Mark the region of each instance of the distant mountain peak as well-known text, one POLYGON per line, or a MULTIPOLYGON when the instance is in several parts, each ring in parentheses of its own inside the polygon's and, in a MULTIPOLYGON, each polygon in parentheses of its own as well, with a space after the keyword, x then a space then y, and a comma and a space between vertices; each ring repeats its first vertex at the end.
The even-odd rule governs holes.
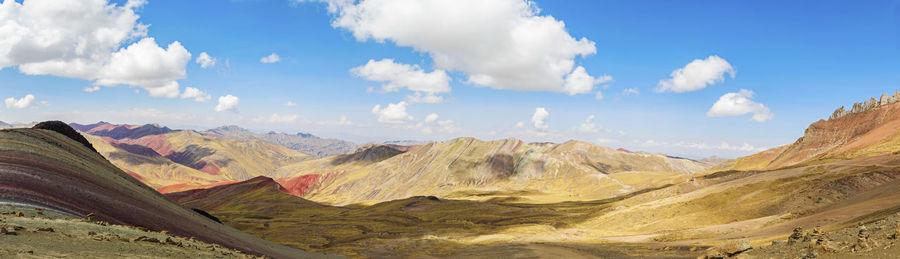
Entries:
POLYGON ((205 132, 232 138, 253 138, 268 142, 319 157, 346 154, 350 153, 357 149, 358 145, 354 143, 336 139, 326 139, 307 133, 300 132, 295 134, 280 133, 275 131, 270 131, 264 134, 258 134, 237 126, 229 125, 208 130, 205 132))

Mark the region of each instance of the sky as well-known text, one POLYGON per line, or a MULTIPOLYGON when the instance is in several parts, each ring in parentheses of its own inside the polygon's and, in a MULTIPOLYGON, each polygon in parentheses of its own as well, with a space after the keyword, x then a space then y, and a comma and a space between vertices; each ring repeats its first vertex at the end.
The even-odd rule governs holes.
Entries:
POLYGON ((196 0, 190 1, 0 0, 0 122, 25 122, 52 120, 83 123, 102 121, 133 124, 157 123, 174 128, 203 130, 225 125, 236 125, 257 131, 304 132, 363 143, 396 140, 440 141, 465 136, 488 140, 515 138, 538 142, 586 141, 605 146, 695 158, 710 156, 735 157, 794 142, 812 122, 827 118, 835 109, 900 89, 900 4, 895 1, 686 1, 360 0, 196 0))

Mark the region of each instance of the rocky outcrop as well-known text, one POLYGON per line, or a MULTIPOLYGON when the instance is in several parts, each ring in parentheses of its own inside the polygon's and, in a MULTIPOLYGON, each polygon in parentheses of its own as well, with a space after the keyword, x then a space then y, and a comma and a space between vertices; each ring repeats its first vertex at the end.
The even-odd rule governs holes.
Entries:
POLYGON ((881 95, 880 99, 871 98, 867 102, 855 103, 850 110, 846 110, 844 106, 841 107, 835 110, 829 118, 829 120, 840 118, 847 115, 851 114, 860 113, 874 109, 879 107, 883 105, 892 104, 900 101, 900 91, 895 91, 893 96, 889 96, 886 94, 881 95))

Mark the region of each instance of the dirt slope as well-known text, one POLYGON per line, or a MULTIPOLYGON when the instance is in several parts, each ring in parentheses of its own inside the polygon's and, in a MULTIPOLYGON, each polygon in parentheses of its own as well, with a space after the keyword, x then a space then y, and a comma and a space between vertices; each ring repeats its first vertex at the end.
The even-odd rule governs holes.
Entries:
POLYGON ((173 234, 219 244, 253 254, 268 255, 281 258, 318 255, 273 244, 217 223, 172 201, 116 167, 101 156, 81 144, 53 131, 29 129, 0 130, 0 201, 13 202, 51 209, 65 214, 82 217, 92 213, 95 219, 122 225, 140 226, 157 231, 165 230, 173 234))

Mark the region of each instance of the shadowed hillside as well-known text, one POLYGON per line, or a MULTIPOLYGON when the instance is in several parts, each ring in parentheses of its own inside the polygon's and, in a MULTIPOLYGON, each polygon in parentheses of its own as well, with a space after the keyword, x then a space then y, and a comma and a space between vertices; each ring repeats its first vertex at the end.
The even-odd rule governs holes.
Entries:
MULTIPOLYGON (((155 231, 164 230, 176 235, 219 244, 254 254, 285 258, 294 258, 300 256, 318 256, 298 250, 272 244, 222 225, 194 211, 179 205, 117 168, 85 145, 56 132, 67 130, 52 126, 53 130, 37 129, 13 129, 0 131, 0 202, 43 208, 53 212, 74 217, 89 217, 115 224, 143 227, 155 231)), ((75 132, 69 127, 68 131, 75 132)))
POLYGON ((663 155, 624 152, 583 142, 572 141, 561 144, 533 144, 514 139, 494 141, 482 141, 472 138, 461 138, 448 141, 431 143, 376 163, 366 165, 319 168, 311 161, 287 168, 281 171, 297 170, 295 176, 318 175, 327 179, 320 182, 303 196, 312 200, 337 204, 385 201, 419 195, 482 200, 493 197, 509 197, 525 201, 542 202, 601 199, 684 180, 692 173, 704 170, 712 165, 692 160, 667 157, 663 155))
POLYGON ((174 131, 167 128, 154 125, 135 126, 110 124, 101 122, 93 125, 75 125, 87 130, 84 135, 98 150, 102 155, 127 172, 147 184, 162 191, 176 191, 196 188, 221 182, 246 180, 261 175, 268 175, 281 167, 312 158, 303 153, 255 139, 241 140, 209 136, 187 130, 174 131))

